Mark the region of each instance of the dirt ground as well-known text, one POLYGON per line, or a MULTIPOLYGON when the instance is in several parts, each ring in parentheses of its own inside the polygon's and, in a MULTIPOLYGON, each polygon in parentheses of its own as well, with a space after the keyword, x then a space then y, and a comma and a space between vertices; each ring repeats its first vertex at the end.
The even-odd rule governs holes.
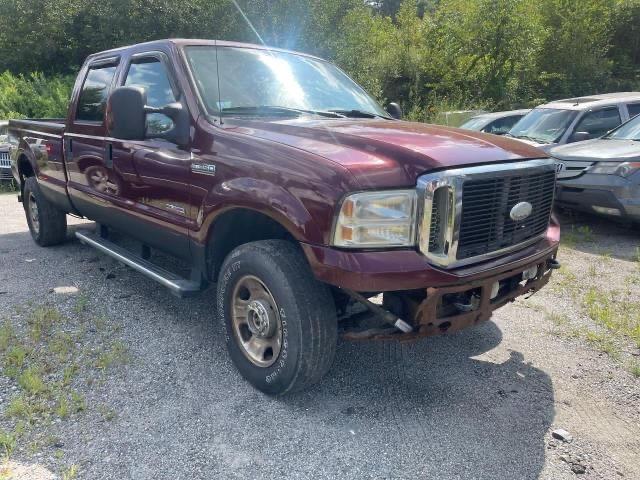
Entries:
POLYGON ((590 217, 563 216, 564 239, 559 258, 563 265, 545 290, 497 311, 491 322, 458 334, 411 343, 340 343, 335 364, 325 381, 311 390, 280 399, 267 398, 244 383, 227 358, 215 313, 215 296, 212 290, 195 299, 175 299, 154 282, 77 242, 71 235, 76 228, 92 228, 91 224, 73 219, 67 244, 42 250, 31 241, 22 209, 12 194, 0 196, 0 479, 110 479, 315 478, 566 479, 576 477, 595 479, 640 479, 640 232, 590 217), (552 438, 556 429, 567 430, 571 441, 552 438))

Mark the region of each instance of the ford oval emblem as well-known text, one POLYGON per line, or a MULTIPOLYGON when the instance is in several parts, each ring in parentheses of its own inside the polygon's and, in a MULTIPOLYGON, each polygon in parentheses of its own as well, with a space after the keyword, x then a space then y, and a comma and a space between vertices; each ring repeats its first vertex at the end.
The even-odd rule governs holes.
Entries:
POLYGON ((524 220, 530 216, 532 212, 532 205, 528 202, 521 202, 512 207, 510 214, 510 218, 516 222, 524 220))

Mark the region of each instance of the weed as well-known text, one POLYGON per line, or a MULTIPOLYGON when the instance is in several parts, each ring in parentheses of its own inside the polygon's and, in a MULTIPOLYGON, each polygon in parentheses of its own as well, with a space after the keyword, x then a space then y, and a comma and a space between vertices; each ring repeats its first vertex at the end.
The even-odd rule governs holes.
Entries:
POLYGON ((55 410, 55 414, 62 419, 68 418, 70 407, 69 402, 67 397, 65 394, 61 394, 58 399, 58 401, 55 410))
POLYGON ((126 364, 129 360, 129 356, 125 345, 120 341, 116 341, 110 348, 110 349, 100 354, 96 361, 96 368, 103 370, 118 364, 126 364))
POLYGON ((619 357, 619 352, 615 344, 607 333, 599 333, 594 331, 588 330, 585 335, 586 340, 599 350, 607 354, 615 359, 619 357))
POLYGON ((78 465, 74 464, 64 470, 61 474, 61 479, 64 480, 71 480, 76 479, 79 471, 79 469, 78 465))
POLYGON ((15 434, 7 432, 1 429, 0 430, 0 449, 6 458, 10 457, 13 451, 16 446, 16 439, 15 434))
POLYGON ((74 413, 78 413, 82 411, 86 410, 86 402, 83 396, 79 393, 75 391, 71 391, 71 399, 73 411, 74 413))
POLYGON ((75 304, 73 308, 74 312, 79 315, 88 310, 89 297, 85 294, 79 294, 81 295, 77 296, 75 304))
POLYGON ((26 359, 30 354, 30 350, 21 345, 15 345, 9 349, 5 357, 4 370, 5 375, 11 378, 16 378, 25 365, 26 359))
POLYGON ((640 378, 640 362, 636 361, 633 361, 630 366, 629 370, 632 375, 637 378, 640 378))
POLYGON ((117 412, 113 409, 110 408, 105 405, 100 405, 99 404, 98 409, 102 416, 104 420, 109 421, 109 422, 117 418, 117 412))
POLYGON ((62 332, 56 332, 53 337, 49 343, 49 347, 50 351, 54 354, 61 360, 66 359, 72 350, 74 346, 74 342, 72 337, 68 333, 62 332))
POLYGON ((46 306, 42 306, 35 309, 27 320, 30 329, 29 333, 30 337, 34 342, 38 342, 42 340, 44 336, 48 334, 53 325, 62 321, 62 316, 56 309, 46 306))
POLYGON ((9 347, 14 340, 15 339, 15 335, 11 326, 6 320, 0 327, 0 353, 5 352, 9 347))
POLYGON ((36 367, 32 366, 25 370, 18 378, 18 384, 28 393, 32 395, 40 394, 46 392, 48 389, 46 385, 41 376, 40 370, 36 367))

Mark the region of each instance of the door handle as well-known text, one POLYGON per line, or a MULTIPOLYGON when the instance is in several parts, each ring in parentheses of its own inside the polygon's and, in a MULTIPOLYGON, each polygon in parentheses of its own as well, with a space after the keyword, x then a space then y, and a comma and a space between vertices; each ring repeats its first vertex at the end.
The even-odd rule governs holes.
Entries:
POLYGON ((105 146, 104 159, 104 163, 106 168, 112 168, 113 166, 113 151, 112 144, 108 142, 105 146))

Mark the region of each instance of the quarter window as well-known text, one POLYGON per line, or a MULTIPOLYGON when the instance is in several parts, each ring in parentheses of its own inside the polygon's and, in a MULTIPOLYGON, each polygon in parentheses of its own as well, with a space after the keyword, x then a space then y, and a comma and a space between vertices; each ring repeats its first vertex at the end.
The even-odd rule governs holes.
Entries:
MULTIPOLYGON (((131 64, 125 82, 125 86, 138 86, 145 89, 147 96, 147 105, 158 108, 177 101, 169 80, 169 74, 164 64, 158 59, 154 57, 149 57, 137 61, 131 64)), ((171 129, 173 124, 170 118, 165 115, 158 113, 147 114, 147 134, 153 135, 165 132, 171 129)))
POLYGON ((79 97, 76 115, 76 120, 102 122, 104 118, 105 105, 109 92, 110 86, 116 71, 116 65, 106 66, 90 68, 88 72, 79 97))
POLYGON ((640 103, 636 103, 634 104, 628 104, 627 107, 630 119, 640 114, 640 103))

